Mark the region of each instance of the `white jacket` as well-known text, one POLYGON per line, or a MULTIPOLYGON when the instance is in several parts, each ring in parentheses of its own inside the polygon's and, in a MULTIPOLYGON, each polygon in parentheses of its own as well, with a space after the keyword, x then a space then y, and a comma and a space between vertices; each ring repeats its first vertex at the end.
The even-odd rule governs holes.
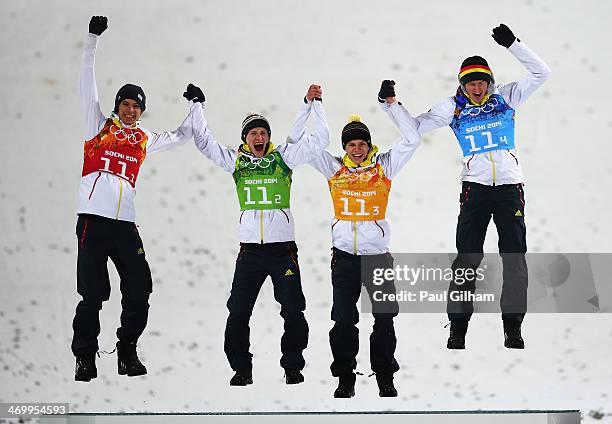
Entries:
MULTIPOLYGON (((332 233, 332 243, 334 247, 351 254, 362 255, 382 254, 389 251, 390 233, 390 225, 386 219, 375 221, 356 221, 340 220, 333 218, 331 223, 332 233)), ((412 156, 420 143, 420 139, 414 119, 403 106, 395 102, 390 105, 386 103, 382 104, 382 108, 399 128, 401 135, 389 151, 376 155, 376 163, 380 163, 386 177, 391 180, 406 164, 412 156)), ((322 151, 320 155, 309 163, 329 180, 332 178, 342 166, 342 158, 333 155, 326 151, 322 151)))
MULTIPOLYGON (((294 144, 285 143, 275 147, 288 167, 292 169, 299 165, 307 163, 327 147, 329 143, 329 133, 325 113, 320 101, 303 103, 293 126, 293 130, 297 137, 298 142, 294 144), (305 123, 312 112, 315 116, 315 130, 312 135, 308 135, 305 123), (295 123, 303 123, 298 128, 295 123)), ((257 210, 246 210, 241 213, 239 224, 239 239, 241 243, 265 243, 295 241, 294 222, 290 209, 257 210)), ((197 148, 207 157, 230 174, 234 172, 239 150, 227 147, 218 143, 211 133, 203 114, 203 109, 200 105, 194 114, 194 137, 197 148)))
MULTIPOLYGON (((463 157, 462 181, 469 181, 487 185, 515 184, 524 182, 518 154, 514 148, 509 150, 497 150, 463 157)), ((539 87, 547 80, 550 74, 550 69, 537 55, 522 42, 515 41, 508 49, 523 65, 529 73, 525 77, 518 81, 502 85, 496 85, 493 94, 497 93, 505 99, 509 106, 515 109, 519 106, 539 87)), ((453 118, 456 105, 452 96, 435 105, 427 112, 416 117, 419 134, 423 135, 437 128, 450 125, 453 118)))
MULTIPOLYGON (((137 191, 126 181, 112 174, 104 172, 95 172, 81 178, 79 192, 77 213, 92 214, 118 220, 134 222, 136 218, 134 200, 137 191)), ((84 117, 86 130, 85 141, 92 139, 102 130, 107 119, 102 112, 100 106, 94 71, 96 50, 99 36, 92 34, 88 34, 85 45, 80 76, 79 88, 81 101, 81 107, 84 117)), ((147 135, 148 141, 146 147, 146 154, 154 153, 178 146, 186 142, 192 136, 191 123, 194 106, 192 106, 191 111, 177 130, 155 133, 140 127, 147 135)))

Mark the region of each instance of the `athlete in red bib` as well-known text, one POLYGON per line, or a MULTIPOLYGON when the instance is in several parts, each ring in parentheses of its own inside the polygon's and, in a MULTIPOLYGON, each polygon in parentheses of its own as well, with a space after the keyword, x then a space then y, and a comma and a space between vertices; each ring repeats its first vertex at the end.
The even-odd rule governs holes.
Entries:
MULTIPOLYGON (((121 279, 122 307, 121 324, 117 331, 118 372, 129 376, 144 375, 147 371, 136 354, 136 342, 146 326, 152 282, 150 269, 145 257, 145 251, 135 223, 134 197, 139 169, 147 154, 177 146, 192 137, 191 112, 177 130, 153 133, 140 126, 140 117, 146 106, 146 98, 142 88, 132 84, 126 84, 117 92, 113 112, 108 119, 101 111, 94 74, 95 54, 99 37, 107 28, 107 17, 93 16, 90 21, 81 70, 80 83, 81 104, 87 129, 80 189, 76 233, 78 241, 77 290, 82 297, 76 309, 73 325, 72 351, 76 357, 75 381, 89 381, 97 376, 95 357, 98 347, 97 337, 100 332, 99 312, 104 301, 110 298, 110 285, 107 265, 108 257, 113 261, 121 279)), ((194 104, 201 100, 195 98, 194 104)))

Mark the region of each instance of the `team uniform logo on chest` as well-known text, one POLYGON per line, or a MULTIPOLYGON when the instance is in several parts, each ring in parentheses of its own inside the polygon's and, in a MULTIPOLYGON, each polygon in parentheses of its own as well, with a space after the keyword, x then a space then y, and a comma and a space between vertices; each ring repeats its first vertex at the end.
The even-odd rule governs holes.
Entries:
POLYGON ((290 207, 290 194, 292 171, 284 162, 279 152, 275 151, 270 154, 261 158, 255 158, 241 154, 237 157, 235 170, 233 174, 241 210, 258 210, 285 209, 290 207))
POLYGON ((514 116, 515 112, 506 102, 502 96, 495 94, 488 99, 484 105, 478 106, 468 104, 464 107, 457 109, 450 126, 458 140, 464 156, 491 151, 514 149, 514 116))
POLYGON ((385 176, 380 163, 366 170, 351 171, 344 165, 328 182, 334 206, 335 218, 340 220, 357 221, 372 221, 385 219, 387 205, 392 181, 385 176))
POLYGON ((92 139, 84 143, 84 160, 82 177, 95 172, 104 172, 112 174, 129 182, 134 188, 137 179, 140 167, 146 156, 147 134, 141 129, 125 128, 112 120, 108 119, 102 131, 92 139))

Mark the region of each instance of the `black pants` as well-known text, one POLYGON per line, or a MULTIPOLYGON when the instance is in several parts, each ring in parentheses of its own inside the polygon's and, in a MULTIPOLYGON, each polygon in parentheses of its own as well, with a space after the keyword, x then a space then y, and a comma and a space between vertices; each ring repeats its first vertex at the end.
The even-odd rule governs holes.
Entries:
POLYGON ((232 370, 241 370, 252 369, 252 355, 249 350, 250 346, 250 332, 249 321, 259 292, 268 275, 272 278, 275 299, 281 306, 280 314, 284 320, 284 333, 281 339, 281 356, 280 364, 282 368, 300 370, 304 368, 305 362, 302 353, 308 343, 308 326, 303 313, 305 309, 305 300, 302 290, 296 243, 291 242, 260 244, 242 243, 237 260, 230 296, 227 302, 229 313, 226 326, 224 349, 232 370))
POLYGON ((122 311, 120 319, 121 325, 117 330, 119 340, 129 342, 137 340, 144 330, 147 322, 149 305, 148 301, 152 288, 151 272, 145 257, 142 241, 134 222, 120 221, 93 215, 82 214, 78 217, 76 231, 78 246, 77 271, 77 291, 83 298, 78 304, 73 322, 74 334, 71 347, 75 356, 98 352, 98 343, 97 338, 100 332, 99 312, 103 302, 110 298, 110 283, 107 266, 108 257, 113 261, 120 277, 120 284, 122 311))
POLYGON ((397 302, 393 301, 377 311, 375 303, 372 299, 375 290, 380 290, 386 293, 395 293, 394 281, 387 281, 381 286, 374 286, 371 281, 372 269, 393 267, 393 259, 390 254, 368 255, 366 264, 363 268, 363 279, 362 274, 362 256, 349 254, 334 247, 331 266, 332 271, 333 303, 331 315, 334 325, 329 334, 329 338, 333 357, 333 361, 330 368, 333 376, 338 376, 349 373, 356 368, 356 358, 359 348, 359 331, 356 325, 359 321, 359 314, 357 305, 361 292, 362 282, 365 287, 373 306, 374 325, 370 338, 370 361, 372 371, 376 373, 393 373, 399 370, 399 365, 394 356, 396 345, 396 337, 394 328, 393 319, 398 313, 398 307, 397 302))
MULTIPOLYGON (((470 182, 463 182, 460 198, 460 213, 458 219, 456 235, 456 245, 458 254, 452 266, 454 270, 461 268, 476 270, 483 258, 483 246, 488 225, 492 216, 497 229, 499 240, 498 245, 503 267, 503 283, 500 302, 503 320, 522 321, 527 308, 527 297, 528 275, 525 254, 527 250, 524 216, 524 193, 522 184, 488 186, 470 182)), ((450 292, 475 292, 475 281, 472 277, 460 286, 453 281, 450 285, 447 311, 450 320, 461 319, 470 319, 473 309, 473 303, 469 301, 450 301, 450 292)))

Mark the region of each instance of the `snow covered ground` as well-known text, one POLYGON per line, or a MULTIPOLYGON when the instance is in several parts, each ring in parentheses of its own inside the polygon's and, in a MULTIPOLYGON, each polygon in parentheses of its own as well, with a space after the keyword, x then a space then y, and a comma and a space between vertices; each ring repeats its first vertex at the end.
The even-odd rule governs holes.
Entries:
MULTIPOLYGON (((99 45, 96 73, 103 110, 109 113, 117 88, 127 81, 141 84, 149 98, 143 124, 154 131, 176 127, 188 110, 181 93, 189 81, 201 86, 206 94, 206 114, 217 139, 227 145, 238 145, 241 120, 250 109, 269 117, 275 143, 282 142, 310 82, 321 83, 332 136, 331 151, 340 152, 339 132, 350 113, 360 113, 383 151, 391 145, 398 133, 378 107, 376 97, 381 79, 394 78, 399 99, 416 115, 455 90, 458 67, 464 57, 478 53, 488 59, 498 82, 519 79, 526 71, 489 36, 491 28, 503 21, 554 70, 551 78, 517 113, 517 142, 526 178, 528 242, 530 252, 609 252, 612 228, 607 217, 612 204, 611 117, 607 96, 612 59, 608 52, 612 6, 608 1, 572 2, 512 1, 485 4, 474 1, 409 2, 393 0, 382 3, 337 1, 188 2, 26 0, 0 3, 0 116, 0 401, 68 401, 74 411, 302 411, 512 409, 576 409, 612 412, 612 315, 529 315, 524 324, 526 351, 505 350, 499 316, 476 315, 468 333, 468 349, 459 353, 446 350, 445 315, 401 315, 397 321, 400 398, 379 399, 374 378, 359 377, 354 400, 332 400, 335 383, 328 370, 331 359, 327 336, 330 326, 329 219, 333 213, 326 183, 311 167, 299 168, 294 175, 292 203, 311 333, 304 384, 288 388, 278 365, 281 322, 269 283, 264 286, 251 321, 255 384, 246 388, 229 388, 231 373, 222 350, 227 298, 237 249, 238 208, 232 178, 206 160, 190 143, 180 149, 148 157, 140 173, 137 203, 138 223, 155 279, 149 325, 139 345, 150 375, 132 380, 117 376, 114 355, 103 355, 98 361, 99 378, 88 384, 75 384, 70 348, 71 322, 78 298, 75 288, 76 247, 74 235, 76 196, 81 168, 83 130, 76 87, 82 47, 91 14, 108 15, 109 27, 99 45)), ((393 252, 453 252, 460 154, 450 130, 442 129, 428 137, 394 184, 388 213, 393 226, 393 252)), ((101 350, 112 351, 119 314, 118 279, 112 265, 113 292, 102 312, 101 350)), ((367 339, 372 320, 362 315, 359 371, 369 374, 367 339)), ((491 226, 485 249, 496 252, 497 236, 491 226)))

